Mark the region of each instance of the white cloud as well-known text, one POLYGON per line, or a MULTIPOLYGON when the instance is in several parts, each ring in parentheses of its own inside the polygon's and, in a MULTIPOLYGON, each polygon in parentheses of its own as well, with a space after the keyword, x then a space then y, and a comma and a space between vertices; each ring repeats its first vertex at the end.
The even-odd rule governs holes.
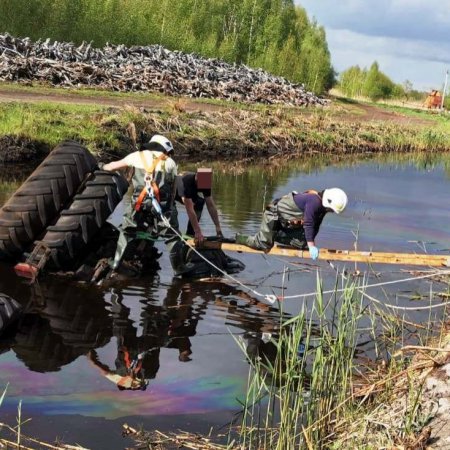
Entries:
POLYGON ((343 0, 338 3, 331 0, 300 0, 295 2, 305 8, 310 18, 315 17, 318 23, 325 27, 333 64, 339 72, 353 65, 368 67, 375 60, 379 62, 381 70, 397 83, 410 79, 418 89, 441 88, 445 72, 450 66, 450 0, 343 0))

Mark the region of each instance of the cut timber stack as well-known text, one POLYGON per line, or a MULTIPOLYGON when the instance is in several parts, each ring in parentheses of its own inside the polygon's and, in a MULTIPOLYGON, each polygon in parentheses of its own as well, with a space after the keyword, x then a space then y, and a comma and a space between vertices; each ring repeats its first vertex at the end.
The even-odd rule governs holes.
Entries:
MULTIPOLYGON (((413 254, 365 251, 337 250, 333 249, 320 249, 319 260, 358 262, 373 264, 377 263, 386 264, 410 265, 436 267, 450 267, 450 255, 413 254)), ((219 248, 225 251, 230 251, 282 256, 306 259, 310 258, 309 251, 275 245, 269 252, 265 252, 253 249, 246 246, 233 243, 214 241, 206 241, 201 245, 205 248, 219 248)), ((195 246, 194 240, 188 240, 187 244, 191 246, 195 246)))

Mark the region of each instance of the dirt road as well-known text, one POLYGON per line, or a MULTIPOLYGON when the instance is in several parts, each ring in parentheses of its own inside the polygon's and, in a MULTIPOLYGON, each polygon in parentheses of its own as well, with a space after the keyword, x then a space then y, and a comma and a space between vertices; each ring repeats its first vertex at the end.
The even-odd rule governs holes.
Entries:
POLYGON ((186 97, 174 98, 176 97, 168 97, 165 99, 158 99, 147 96, 139 100, 139 93, 132 97, 116 96, 112 93, 107 93, 103 96, 98 94, 90 95, 85 91, 82 93, 77 93, 72 91, 62 92, 60 90, 53 92, 48 92, 32 91, 19 88, 9 88, 7 89, 0 87, 0 102, 22 102, 37 103, 42 102, 87 105, 99 105, 109 107, 121 107, 127 105, 134 106, 140 108, 148 108, 152 109, 179 105, 179 107, 186 111, 210 110, 222 110, 227 108, 225 106, 217 105, 201 102, 197 102, 186 97))
MULTIPOLYGON (((221 105, 208 103, 198 100, 194 100, 187 97, 178 97, 152 98, 144 94, 140 100, 139 93, 129 97, 120 96, 113 93, 107 93, 103 96, 98 94, 90 95, 85 91, 78 93, 71 91, 63 92, 59 90, 52 93, 51 91, 43 92, 38 90, 34 92, 28 89, 11 87, 5 88, 0 86, 0 102, 25 102, 34 103, 43 102, 88 105, 100 105, 110 107, 122 107, 127 105, 142 108, 154 109, 171 107, 180 109, 187 112, 200 111, 219 111, 233 108, 233 102, 229 107, 225 104, 221 105)), ((405 124, 414 123, 426 125, 433 121, 405 115, 372 105, 361 103, 351 103, 348 108, 343 108, 343 112, 339 114, 339 118, 346 121, 387 121, 405 124)), ((295 109, 301 114, 309 114, 310 110, 303 108, 295 109)))

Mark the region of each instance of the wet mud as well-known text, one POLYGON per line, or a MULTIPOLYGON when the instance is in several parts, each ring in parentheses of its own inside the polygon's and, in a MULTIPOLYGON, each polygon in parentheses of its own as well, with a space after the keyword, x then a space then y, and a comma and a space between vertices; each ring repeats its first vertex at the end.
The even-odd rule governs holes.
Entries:
POLYGON ((2 136, 0 139, 0 167, 1 177, 3 182, 13 181, 18 178, 22 178, 32 171, 46 156, 50 152, 51 148, 48 144, 26 138, 11 136, 2 136))

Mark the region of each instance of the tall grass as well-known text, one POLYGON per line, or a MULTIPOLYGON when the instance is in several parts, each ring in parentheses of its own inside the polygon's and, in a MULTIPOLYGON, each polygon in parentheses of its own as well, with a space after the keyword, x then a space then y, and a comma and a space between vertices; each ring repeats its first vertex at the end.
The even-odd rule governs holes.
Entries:
MULTIPOLYGON (((303 110, 263 105, 233 105, 228 102, 216 102, 222 107, 199 106, 204 112, 185 110, 175 98, 149 101, 159 110, 144 110, 125 105, 124 98, 118 97, 117 108, 111 108, 99 101, 97 105, 80 105, 39 103, 33 104, 6 103, 0 106, 0 135, 23 136, 52 146, 67 138, 79 140, 94 151, 109 149, 123 151, 127 123, 134 121, 138 130, 149 134, 158 133, 167 134, 184 151, 201 146, 199 151, 209 151, 222 155, 235 155, 241 158, 270 153, 291 157, 298 156, 328 154, 335 158, 345 156, 353 157, 358 154, 367 157, 377 153, 412 153, 416 151, 428 154, 450 150, 450 119, 426 116, 412 117, 410 121, 358 119, 356 111, 363 108, 354 103, 351 110, 342 111, 342 105, 338 103, 324 109, 303 110)), ((129 95, 130 102, 142 102, 142 96, 129 95)), ((276 163, 276 159, 270 158, 271 165, 276 163)))
POLYGON ((125 125, 129 115, 126 111, 121 111, 119 115, 104 108, 85 105, 72 105, 41 103, 37 105, 16 103, 4 104, 0 109, 0 136, 5 135, 23 136, 35 140, 54 145, 65 139, 73 139, 87 143, 106 144, 113 147, 118 145, 117 135, 108 125, 108 121, 117 121, 122 118, 125 125))
MULTIPOLYGON (((322 284, 318 278, 316 300, 308 314, 304 306, 296 317, 280 324, 280 336, 271 342, 276 349, 276 357, 272 362, 263 353, 249 359, 251 367, 248 383, 248 393, 243 405, 243 414, 240 432, 240 447, 248 449, 268 449, 321 448, 329 441, 333 423, 340 420, 345 410, 354 368, 354 360, 358 322, 363 310, 361 293, 356 290, 356 286, 346 281, 343 293, 326 301, 322 293, 322 284)), ((242 350, 247 351, 244 341, 239 341, 242 350)))
MULTIPOLYGON (((349 281, 345 274, 338 274, 335 292, 329 299, 325 299, 321 282, 318 277, 316 300, 308 307, 304 305, 298 315, 284 322, 280 314, 280 332, 268 342, 258 347, 258 351, 249 352, 250 346, 242 339, 236 339, 250 364, 246 397, 242 403, 242 415, 236 439, 237 448, 254 450, 321 449, 387 448, 415 440, 431 416, 422 405, 422 392, 424 381, 409 357, 401 351, 410 335, 410 322, 404 317, 391 314, 365 301, 364 277, 349 281), (363 333, 373 339, 371 359, 357 350, 358 342, 363 333), (273 346, 274 352, 266 352, 269 343, 273 346), (401 414, 392 414, 397 409, 401 409, 401 414)), ((422 326, 423 336, 415 335, 417 342, 429 342, 437 336, 440 344, 442 331, 430 314, 428 326, 422 326)))

